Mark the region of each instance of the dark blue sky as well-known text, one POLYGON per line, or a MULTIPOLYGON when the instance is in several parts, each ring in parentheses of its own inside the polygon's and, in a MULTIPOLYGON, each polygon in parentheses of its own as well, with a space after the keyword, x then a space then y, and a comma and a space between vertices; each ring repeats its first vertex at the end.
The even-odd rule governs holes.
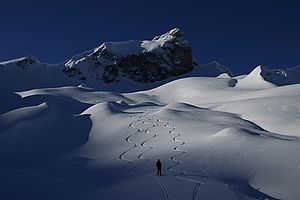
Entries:
POLYGON ((105 41, 120 41, 132 39, 151 39, 155 36, 163 33, 174 27, 179 27, 184 31, 188 39, 192 43, 194 56, 200 64, 216 60, 227 66, 236 74, 247 73, 257 65, 261 64, 273 67, 292 67, 300 64, 300 1, 267 0, 207 1, 196 0, 192 1, 187 0, 177 1, 150 0, 146 1, 128 0, 119 1, 111 0, 86 0, 82 1, 56 0, 25 1, 7 0, 2 0, 0 16, 0 61, 7 60, 26 55, 35 55, 39 60, 50 63, 62 62, 71 56, 93 48, 105 41))

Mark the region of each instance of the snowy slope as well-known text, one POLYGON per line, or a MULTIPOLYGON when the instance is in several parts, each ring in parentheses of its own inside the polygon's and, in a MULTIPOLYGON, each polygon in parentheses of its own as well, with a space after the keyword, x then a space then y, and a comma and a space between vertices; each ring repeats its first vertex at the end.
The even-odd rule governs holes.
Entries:
POLYGON ((275 86, 271 83, 265 80, 263 76, 262 75, 263 70, 264 72, 264 68, 263 66, 259 66, 255 68, 250 74, 243 78, 244 79, 239 80, 237 86, 239 87, 252 89, 251 88, 257 89, 258 88, 262 89, 267 88, 273 87, 275 86))
POLYGON ((229 76, 213 77, 192 77, 179 79, 150 90, 128 93, 121 93, 95 90, 84 86, 74 86, 36 89, 18 92, 19 97, 9 92, 4 95, 7 103, 12 98, 10 105, 2 109, 0 120, 1 194, 1 199, 85 199, 232 199, 298 199, 300 194, 298 188, 300 177, 299 141, 300 91, 299 84, 280 87, 266 83, 263 79, 257 80, 260 70, 245 77, 237 78, 238 82, 236 88, 229 84, 233 80, 229 76), (155 176, 155 162, 158 157, 162 160, 164 177, 155 176), (250 79, 256 79, 255 84, 250 79))
POLYGON ((204 65, 197 65, 193 59, 190 45, 180 29, 174 29, 151 40, 134 40, 122 42, 107 42, 94 49, 72 57, 63 63, 52 65, 40 62, 32 55, 0 63, 0 199, 24 200, 59 200, 70 199, 74 200, 123 199, 139 200, 143 199, 172 200, 192 199, 233 200, 277 199, 298 200, 300 195, 299 189, 300 179, 300 132, 300 90, 299 67, 287 69, 270 69, 259 65, 249 74, 236 77, 223 65, 215 61, 204 65), (156 176, 155 162, 159 158, 163 163, 163 176, 156 176))

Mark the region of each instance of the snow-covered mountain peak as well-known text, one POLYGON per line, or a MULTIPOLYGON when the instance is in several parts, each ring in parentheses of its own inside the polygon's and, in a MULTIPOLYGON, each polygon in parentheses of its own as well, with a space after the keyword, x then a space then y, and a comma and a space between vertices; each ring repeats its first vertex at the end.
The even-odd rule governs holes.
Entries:
MULTIPOLYGON (((181 29, 175 28, 165 33, 155 37, 151 40, 132 40, 120 42, 105 42, 96 48, 74 56, 69 59, 64 63, 51 65, 45 63, 41 63, 33 56, 28 56, 4 62, 0 62, 0 70, 4 72, 0 78, 6 83, 10 83, 14 85, 14 90, 20 90, 38 87, 46 87, 60 86, 74 84, 76 85, 85 84, 93 88, 105 88, 111 92, 115 87, 117 91, 127 91, 122 85, 131 84, 132 88, 129 91, 136 91, 152 88, 157 86, 179 78, 190 77, 217 77, 222 74, 220 77, 226 78, 233 77, 232 72, 225 66, 216 61, 203 65, 198 65, 193 58, 192 48, 181 29), (20 83, 14 84, 16 79, 20 80, 20 83), (143 83, 154 83, 147 85, 143 83)), ((233 86, 241 86, 249 88, 266 88, 291 84, 300 83, 300 66, 288 69, 270 69, 259 64, 249 75, 237 79, 238 83, 233 86)))
POLYGON ((182 32, 179 28, 175 28, 171 30, 164 34, 163 35, 154 37, 155 38, 151 41, 156 41, 162 44, 164 44, 166 42, 176 42, 177 45, 189 45, 189 43, 186 39, 184 35, 183 30, 182 32))
POLYGON ((160 36, 155 37, 153 40, 132 40, 121 42, 105 42, 95 49, 73 57, 65 63, 65 67, 64 71, 71 77, 75 76, 83 80, 91 75, 94 79, 101 80, 107 83, 117 82, 120 81, 122 77, 126 77, 137 82, 145 83, 154 82, 167 79, 168 77, 177 76, 190 71, 193 69, 194 63, 191 46, 180 29, 176 28, 160 36))
POLYGON ((7 66, 13 65, 23 67, 21 68, 26 68, 32 65, 34 65, 40 63, 38 59, 37 59, 33 56, 31 55, 27 55, 29 56, 22 57, 15 59, 7 61, 1 62, 0 61, 0 65, 7 66))
POLYGON ((207 65, 198 65, 193 58, 192 49, 182 30, 175 28, 150 40, 132 40, 120 42, 105 42, 93 49, 74 56, 62 63, 50 65, 45 63, 41 63, 33 56, 29 56, 5 62, 0 63, 0 70, 4 72, 1 78, 4 82, 14 84, 13 90, 19 90, 30 89, 40 87, 48 87, 61 86, 73 84, 77 85, 84 84, 94 88, 106 88, 105 90, 127 91, 130 87, 129 91, 134 91, 148 89, 182 77, 194 76, 215 77, 223 73, 227 73, 230 77, 232 74, 226 67, 216 62, 210 63, 207 65), (124 85, 131 84, 132 86, 125 89, 124 85), (19 79, 19 84, 15 84, 15 79, 19 79), (154 83, 147 85, 143 83, 154 83))
POLYGON ((262 65, 257 65, 259 66, 255 67, 247 77, 260 77, 262 72, 262 71, 267 70, 269 69, 267 67, 262 65))
POLYGON ((173 44, 177 45, 181 47, 190 47, 189 43, 186 39, 183 32, 179 29, 178 28, 174 28, 166 33, 159 36, 155 36, 153 40, 133 40, 118 42, 105 42, 98 47, 93 50, 93 54, 99 54, 99 55, 103 54, 108 53, 108 52, 116 57, 127 57, 133 55, 138 55, 144 53, 155 51, 162 52, 162 48, 168 48, 172 47, 173 44))

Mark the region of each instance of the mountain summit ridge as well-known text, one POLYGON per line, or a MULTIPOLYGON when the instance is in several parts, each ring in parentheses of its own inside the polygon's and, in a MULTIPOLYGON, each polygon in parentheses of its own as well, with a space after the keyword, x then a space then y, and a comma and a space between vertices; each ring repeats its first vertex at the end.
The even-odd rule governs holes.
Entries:
POLYGON ((77 76, 82 79, 82 74, 87 74, 91 73, 94 79, 102 80, 107 83, 118 82, 122 76, 138 82, 145 83, 154 82, 167 79, 169 77, 183 74, 192 70, 195 62, 192 55, 192 47, 180 29, 175 28, 162 35, 154 37, 152 40, 132 40, 121 42, 105 42, 95 49, 72 58, 66 62, 64 71, 69 74, 70 77, 77 76))
MULTIPOLYGON (((186 75, 215 77, 226 72, 229 76, 233 76, 229 69, 222 65, 211 64, 202 66, 197 64, 193 57, 191 45, 184 35, 183 31, 178 28, 174 28, 161 35, 156 36, 149 40, 132 40, 120 42, 105 42, 93 49, 80 54, 75 55, 63 62, 58 64, 49 64, 41 62, 33 56, 27 56, 9 61, 4 62, 0 62, 0 70, 6 73, 7 76, 2 79, 11 82, 11 79, 20 79, 20 86, 16 85, 16 89, 22 89, 21 85, 30 85, 30 89, 36 86, 45 87, 49 87, 61 85, 78 85, 82 84, 91 85, 96 88, 102 88, 103 85, 118 85, 115 83, 131 83, 144 84, 155 83, 155 85, 159 85, 175 79, 184 77, 186 75)), ((147 88, 145 84, 142 88, 147 88)))
MULTIPOLYGON (((225 66, 215 61, 202 65, 197 64, 193 56, 192 46, 185 36, 182 30, 175 28, 161 35, 156 36, 150 40, 132 40, 120 42, 105 42, 93 49, 80 54, 75 55, 63 62, 58 64, 49 64, 41 62, 38 59, 31 55, 4 62, 0 62, 0 77, 3 86, 10 83, 14 85, 14 89, 18 90, 39 87, 46 87, 84 84, 96 88, 108 90, 112 87, 118 88, 118 85, 131 84, 127 87, 136 87, 137 84, 140 89, 149 89, 179 78, 194 76, 211 77, 217 77, 223 73, 222 77, 234 77, 233 73, 225 66), (18 80, 17 84, 14 80, 18 80)), ((254 80, 263 80, 278 86, 300 83, 300 66, 286 69, 270 69, 264 66, 258 66, 261 68, 252 70, 260 73, 251 73, 245 77, 246 82, 255 82, 254 80), (254 74, 258 78, 253 77, 254 74)), ((235 82, 245 82, 244 80, 240 79, 235 82)))

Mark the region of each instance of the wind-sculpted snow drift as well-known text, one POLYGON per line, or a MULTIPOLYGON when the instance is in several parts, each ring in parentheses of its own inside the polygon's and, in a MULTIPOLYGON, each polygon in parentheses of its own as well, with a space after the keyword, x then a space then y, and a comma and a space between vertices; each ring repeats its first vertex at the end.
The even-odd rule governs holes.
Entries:
MULTIPOLYGON (((193 70, 180 75, 170 73, 167 79, 150 83, 141 83, 139 78, 130 78, 130 73, 124 75, 121 67, 115 80, 108 83, 97 78, 89 64, 99 61, 109 55, 118 67, 128 58, 129 67, 142 62, 139 56, 148 59, 153 55, 157 63, 162 61, 155 56, 167 56, 169 65, 156 66, 172 70, 176 69, 179 65, 175 60, 181 52, 180 48, 190 48, 179 29, 175 29, 150 41, 133 41, 122 43, 105 43, 96 49, 75 57, 60 65, 42 64, 32 56, 6 62, 0 64, 0 178, 0 199, 57 200, 70 199, 74 200, 119 199, 139 200, 144 199, 171 200, 194 199, 227 199, 232 200, 277 199, 298 200, 300 195, 299 189, 300 177, 300 159, 298 155, 300 150, 300 84, 297 84, 297 68, 279 71, 258 67, 246 76, 234 77, 227 68, 216 62, 200 66, 190 66, 193 70), (156 176, 155 162, 159 158, 163 163, 163 176, 156 176), (174 59, 165 55, 168 49, 175 55, 174 59), (175 54, 170 49, 179 44, 175 54), (67 71, 76 66, 80 71, 67 71), (95 59, 90 58, 95 52, 95 59)), ((107 67, 104 61, 96 71, 107 67)), ((149 80, 149 73, 142 78, 149 80)))

